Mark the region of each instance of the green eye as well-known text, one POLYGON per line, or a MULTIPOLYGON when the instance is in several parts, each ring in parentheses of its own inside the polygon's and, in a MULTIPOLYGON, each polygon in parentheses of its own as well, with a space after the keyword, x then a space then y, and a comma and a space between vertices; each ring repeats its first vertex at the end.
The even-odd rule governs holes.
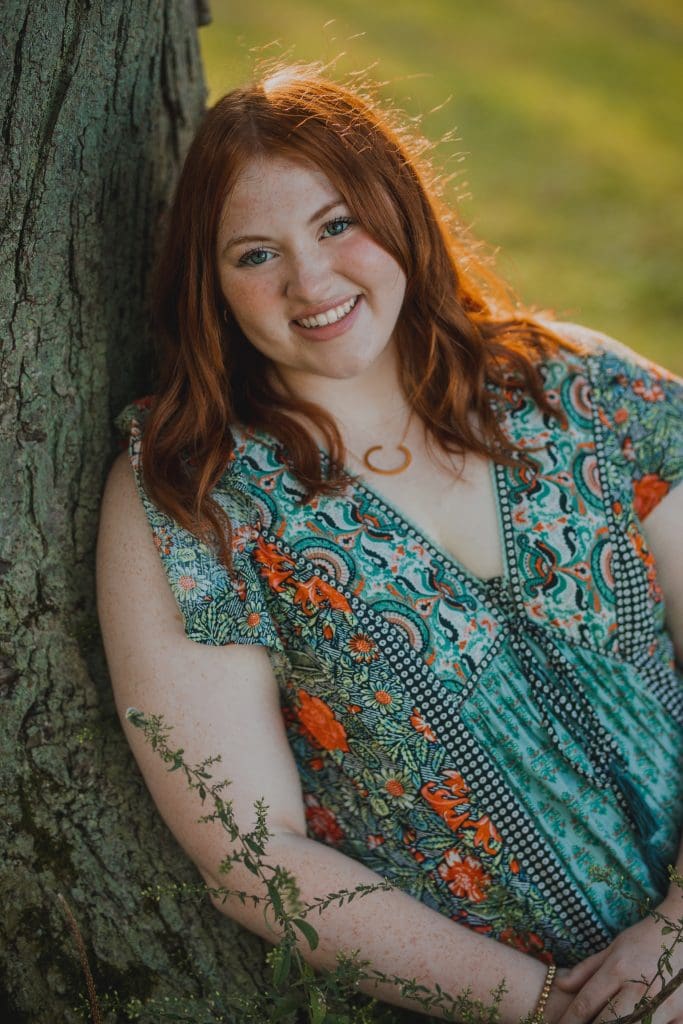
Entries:
POLYGON ((259 266, 268 261, 268 257, 275 255, 266 249, 253 249, 241 256, 238 262, 240 265, 253 266, 259 266))
POLYGON ((324 231, 327 232, 329 237, 334 237, 343 234, 354 222, 349 216, 339 216, 327 222, 324 227, 324 231))

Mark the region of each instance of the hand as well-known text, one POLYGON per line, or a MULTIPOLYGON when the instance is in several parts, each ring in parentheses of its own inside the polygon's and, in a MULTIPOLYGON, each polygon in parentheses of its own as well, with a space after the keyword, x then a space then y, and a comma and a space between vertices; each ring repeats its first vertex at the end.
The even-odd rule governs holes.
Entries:
MULTIPOLYGON (((661 935, 662 923, 647 917, 620 934, 608 947, 578 964, 572 970, 557 975, 556 984, 557 990, 574 995, 570 1005, 556 1020, 556 1024, 587 1024, 593 1020, 607 1021, 630 1014, 646 993, 647 983, 655 978, 658 961, 664 945, 669 945, 666 935, 661 935)), ((683 1024, 683 986, 679 986, 655 1010, 651 1024, 683 1024)), ((683 968, 683 949, 680 943, 671 952, 671 966, 674 976, 683 968)), ((648 999, 654 998, 662 988, 662 982, 657 980, 648 993, 648 999)), ((673 977, 664 972, 665 983, 673 977)))

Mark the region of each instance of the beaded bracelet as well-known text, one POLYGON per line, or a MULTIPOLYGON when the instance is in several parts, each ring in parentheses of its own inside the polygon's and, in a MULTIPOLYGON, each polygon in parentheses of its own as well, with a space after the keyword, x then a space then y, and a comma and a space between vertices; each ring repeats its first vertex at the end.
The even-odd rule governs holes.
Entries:
POLYGON ((543 1012, 549 997, 556 971, 556 965, 550 964, 547 970, 545 982, 533 1015, 531 1019, 531 1024, 544 1024, 544 1019, 543 1012))

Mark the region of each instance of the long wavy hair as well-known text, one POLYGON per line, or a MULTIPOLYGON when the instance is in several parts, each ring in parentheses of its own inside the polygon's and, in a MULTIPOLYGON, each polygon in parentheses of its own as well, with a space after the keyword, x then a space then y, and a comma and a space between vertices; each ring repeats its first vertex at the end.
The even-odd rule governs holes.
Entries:
POLYGON ((187 529, 216 547, 221 561, 232 571, 230 522, 210 494, 230 462, 235 445, 230 425, 239 422, 267 432, 280 444, 290 468, 305 489, 304 503, 319 494, 338 493, 346 483, 344 446, 337 424, 320 405, 277 392, 269 379, 267 359, 249 342, 228 310, 220 288, 217 261, 217 235, 224 204, 242 168, 255 157, 289 157, 315 166, 336 186, 363 229, 399 263, 407 278, 406 294, 395 332, 403 393, 431 439, 447 454, 477 453, 508 464, 521 455, 499 427, 488 383, 524 391, 549 415, 556 415, 544 392, 539 362, 561 340, 520 306, 478 253, 478 248, 443 199, 438 176, 427 159, 424 140, 402 128, 394 112, 351 89, 328 79, 318 65, 279 67, 223 97, 206 113, 187 155, 168 216, 166 235, 153 274, 152 307, 159 352, 157 388, 145 426, 142 461, 145 488, 154 502, 187 529), (303 413, 326 437, 329 460, 327 473, 313 437, 289 412, 303 413))

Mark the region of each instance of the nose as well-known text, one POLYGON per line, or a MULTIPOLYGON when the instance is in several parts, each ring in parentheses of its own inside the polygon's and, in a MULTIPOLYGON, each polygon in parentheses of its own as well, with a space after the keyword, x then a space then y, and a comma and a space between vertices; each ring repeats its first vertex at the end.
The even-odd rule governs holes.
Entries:
POLYGON ((329 293, 328 283, 330 276, 330 269, 326 258, 319 248, 300 250, 293 254, 287 262, 287 269, 284 289, 286 297, 295 301, 312 305, 319 301, 326 299, 329 293))

